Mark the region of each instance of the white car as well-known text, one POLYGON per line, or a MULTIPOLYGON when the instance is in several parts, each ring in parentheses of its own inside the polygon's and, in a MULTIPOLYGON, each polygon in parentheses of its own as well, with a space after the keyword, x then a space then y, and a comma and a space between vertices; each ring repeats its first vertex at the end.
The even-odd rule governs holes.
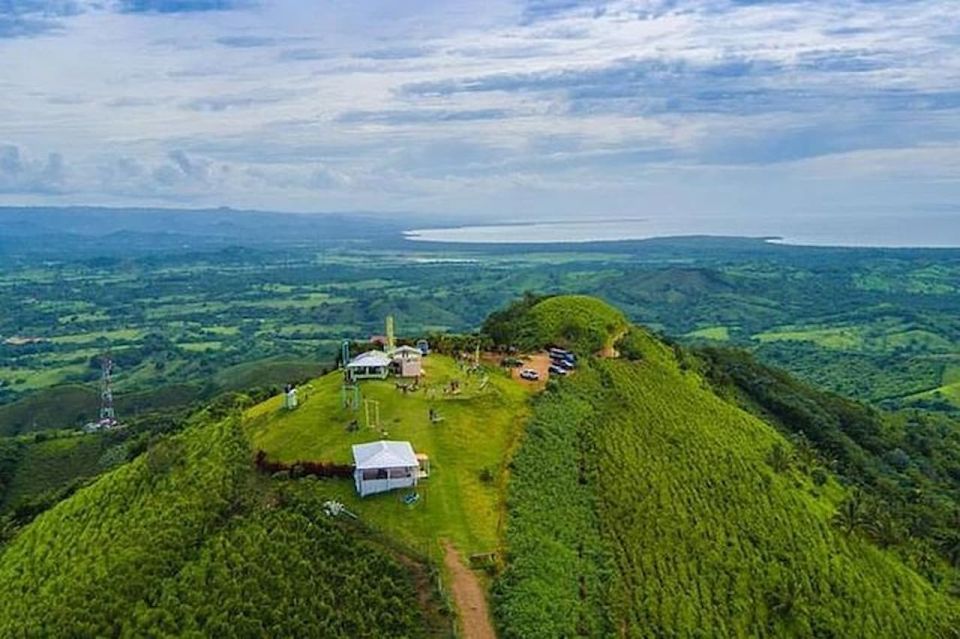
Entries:
POLYGON ((519 374, 522 379, 533 381, 537 381, 540 377, 538 372, 533 369, 527 368, 522 370, 521 370, 519 374))

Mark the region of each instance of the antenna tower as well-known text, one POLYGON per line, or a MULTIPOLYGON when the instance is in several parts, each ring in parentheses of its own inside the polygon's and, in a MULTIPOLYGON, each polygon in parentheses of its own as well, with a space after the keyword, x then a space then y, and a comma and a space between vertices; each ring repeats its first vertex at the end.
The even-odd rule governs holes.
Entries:
POLYGON ((113 362, 109 355, 104 355, 101 359, 101 395, 100 418, 101 422, 117 423, 113 402, 112 385, 112 374, 113 362))

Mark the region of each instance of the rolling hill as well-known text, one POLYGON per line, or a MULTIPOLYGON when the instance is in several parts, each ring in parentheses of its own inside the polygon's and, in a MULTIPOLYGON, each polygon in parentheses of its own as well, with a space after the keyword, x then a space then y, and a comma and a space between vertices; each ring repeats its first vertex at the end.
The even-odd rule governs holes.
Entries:
MULTIPOLYGON (((499 367, 435 352, 425 360, 426 375, 414 391, 392 380, 365 380, 359 409, 344 408, 336 371, 301 385, 301 405, 285 410, 280 396, 255 405, 248 398, 226 418, 210 409, 196 414, 180 433, 160 439, 134 460, 107 472, 24 527, 0 552, 0 636, 448 636, 451 630, 448 608, 434 586, 438 577, 446 591, 455 577, 443 549, 488 558, 474 580, 490 589, 495 623, 503 637, 957 637, 960 603, 949 593, 955 573, 935 554, 941 581, 924 577, 894 547, 878 543, 859 504, 855 465, 835 473, 818 463, 800 463, 798 443, 782 434, 785 424, 743 404, 744 397, 727 393, 701 358, 628 324, 618 310, 592 297, 528 297, 489 318, 486 336, 498 346, 564 344, 580 354, 574 374, 539 385, 521 383, 499 367), (308 476, 306 463, 349 464, 351 444, 384 438, 404 439, 431 458, 431 474, 415 490, 358 498, 351 478, 308 476), (324 502, 337 499, 354 517, 329 518, 324 502), (255 470, 254 458, 275 464, 272 476, 255 470)), ((824 396, 806 392, 797 400, 844 425, 849 419, 824 396)), ((789 380, 770 375, 767 391, 789 388, 789 380)))

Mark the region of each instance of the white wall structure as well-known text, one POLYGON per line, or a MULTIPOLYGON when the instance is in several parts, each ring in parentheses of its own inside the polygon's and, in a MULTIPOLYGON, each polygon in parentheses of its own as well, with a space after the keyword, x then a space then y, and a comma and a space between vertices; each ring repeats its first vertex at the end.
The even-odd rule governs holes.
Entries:
POLYGON ((381 441, 360 444, 352 446, 355 468, 354 474, 356 490, 361 497, 400 488, 417 486, 420 472, 419 462, 410 443, 406 441, 381 441))

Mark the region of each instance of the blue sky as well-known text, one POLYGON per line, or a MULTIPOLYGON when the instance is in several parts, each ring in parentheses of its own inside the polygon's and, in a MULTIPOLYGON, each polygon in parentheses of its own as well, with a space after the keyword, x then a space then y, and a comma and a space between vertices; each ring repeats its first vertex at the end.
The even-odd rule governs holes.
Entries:
POLYGON ((676 215, 857 216, 956 211, 960 197, 960 22, 954 1, 857 0, 444 0, 0 0, 0 204, 80 204, 244 207, 296 211, 356 210, 407 211, 501 219, 676 215))

